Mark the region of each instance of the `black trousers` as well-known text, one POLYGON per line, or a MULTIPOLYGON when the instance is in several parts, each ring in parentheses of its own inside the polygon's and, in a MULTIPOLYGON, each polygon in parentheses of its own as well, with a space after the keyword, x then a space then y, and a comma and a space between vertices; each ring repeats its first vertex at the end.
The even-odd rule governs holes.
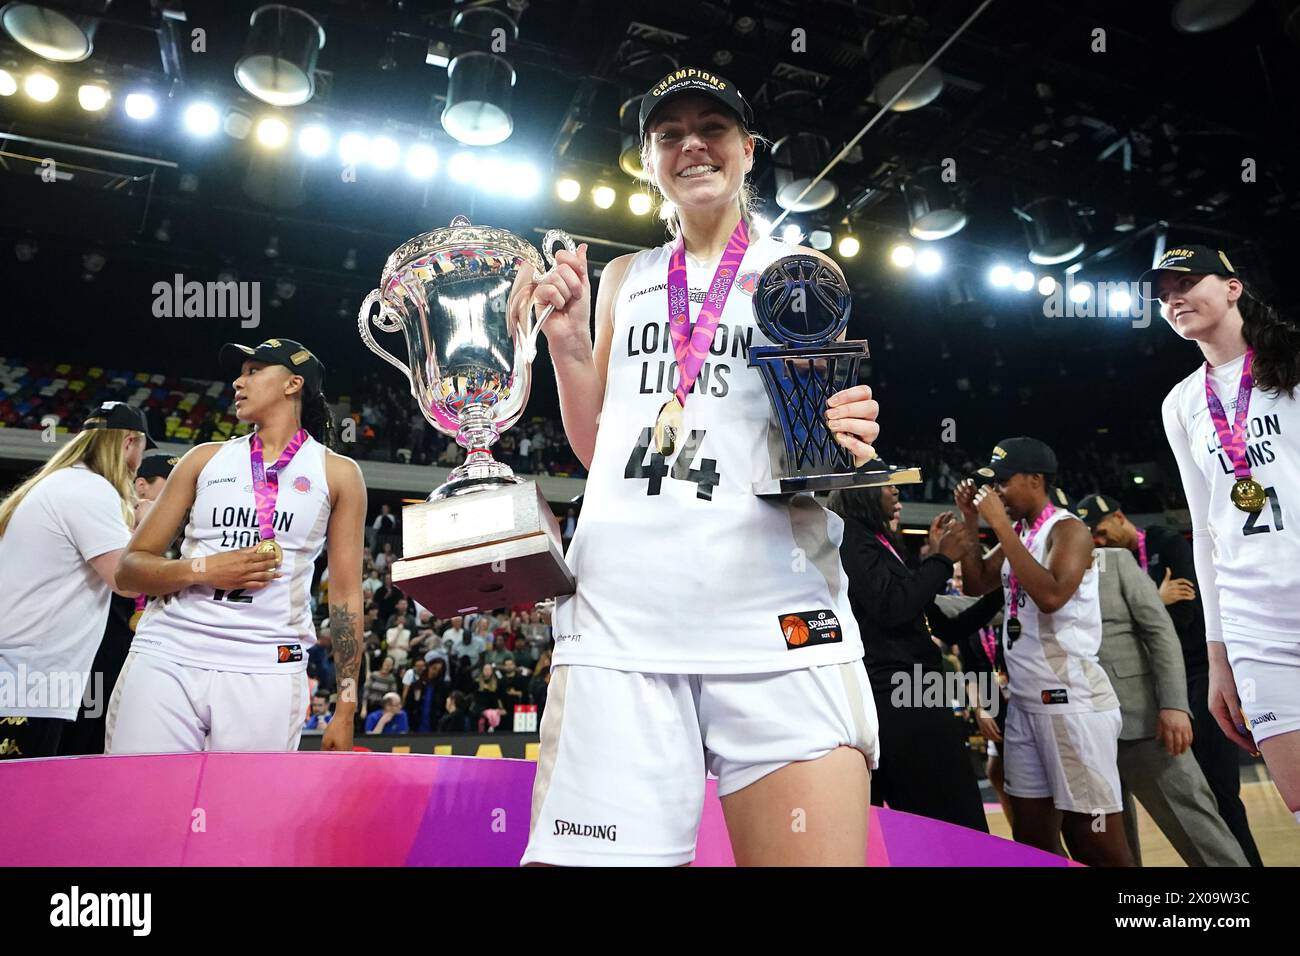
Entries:
POLYGON ((1264 866, 1250 830, 1245 808, 1240 798, 1240 763, 1237 745, 1227 738, 1208 709, 1208 671, 1189 674, 1187 679, 1190 705, 1192 711, 1194 740, 1192 750, 1216 799, 1219 814, 1237 840, 1250 866, 1264 866))
POLYGON ((61 738, 57 755, 101 755, 105 753, 106 719, 109 701, 131 647, 133 636, 129 629, 112 627, 111 623, 102 640, 92 665, 92 674, 102 678, 102 683, 96 688, 97 694, 94 709, 88 708, 83 701, 75 721, 69 724, 61 738))
POLYGON ((61 737, 65 730, 73 722, 59 718, 7 716, 0 718, 0 760, 56 756, 61 737))
POLYGON ((948 707, 936 706, 895 706, 891 703, 892 689, 873 687, 880 729, 880 767, 872 773, 871 804, 939 820, 983 832, 988 830, 978 783, 964 739, 964 729, 948 707))

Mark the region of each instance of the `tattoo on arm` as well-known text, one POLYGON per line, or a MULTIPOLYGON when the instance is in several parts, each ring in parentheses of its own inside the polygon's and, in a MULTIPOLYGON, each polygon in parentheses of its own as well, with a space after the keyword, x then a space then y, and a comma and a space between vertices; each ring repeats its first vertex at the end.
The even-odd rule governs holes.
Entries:
POLYGON ((361 654, 361 650, 356 631, 357 625, 357 613, 350 611, 345 604, 330 604, 330 633, 341 701, 356 703, 357 699, 357 681, 361 654))

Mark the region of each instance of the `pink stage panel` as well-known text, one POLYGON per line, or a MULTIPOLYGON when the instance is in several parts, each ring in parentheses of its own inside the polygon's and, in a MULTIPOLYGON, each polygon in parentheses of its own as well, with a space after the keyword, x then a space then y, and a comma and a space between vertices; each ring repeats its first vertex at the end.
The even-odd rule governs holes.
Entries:
MULTIPOLYGON (((285 754, 202 753, 182 755, 59 758, 0 763, 0 806, 5 806, 6 838, 0 845, 0 865, 81 866, 457 866, 516 866, 526 845, 535 762, 516 760, 427 755, 305 752, 285 754)), ((1067 860, 991 836, 891 810, 872 810, 867 862, 876 866, 1066 866, 1067 860)), ((697 847, 696 866, 734 866, 714 780, 709 782, 697 847)))

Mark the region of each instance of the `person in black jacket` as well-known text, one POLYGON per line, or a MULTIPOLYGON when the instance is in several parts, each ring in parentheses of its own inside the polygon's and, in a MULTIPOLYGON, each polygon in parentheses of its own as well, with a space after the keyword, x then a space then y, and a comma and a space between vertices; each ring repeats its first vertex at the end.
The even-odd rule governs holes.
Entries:
POLYGON ((1080 500, 1075 511, 1091 529, 1097 546, 1127 548, 1156 584, 1163 604, 1173 623, 1181 645, 1193 723, 1193 753, 1217 801, 1219 814, 1232 832, 1251 866, 1263 866, 1240 796, 1240 768, 1236 746, 1224 735, 1209 711, 1209 669, 1203 605, 1198 590, 1192 547, 1181 533, 1158 524, 1140 530, 1125 514, 1119 501, 1110 495, 1092 494, 1080 500))
POLYGON ((927 624, 927 611, 953 574, 953 564, 967 549, 971 532, 948 512, 937 517, 930 530, 934 553, 913 569, 900 557, 905 547, 890 527, 901 508, 896 487, 842 490, 832 494, 827 506, 845 520, 841 557, 849 582, 850 603, 861 630, 865 664, 876 701, 882 757, 872 782, 872 803, 988 832, 975 773, 965 747, 963 728, 953 715, 952 704, 945 692, 933 693, 933 687, 945 688, 942 652, 927 624))

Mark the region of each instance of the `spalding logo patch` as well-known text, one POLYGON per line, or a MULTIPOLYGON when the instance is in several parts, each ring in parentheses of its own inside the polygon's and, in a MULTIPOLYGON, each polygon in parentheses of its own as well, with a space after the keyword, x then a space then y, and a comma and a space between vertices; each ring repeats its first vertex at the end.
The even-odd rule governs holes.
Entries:
POLYGON ((843 638, 842 628, 835 614, 828 609, 791 613, 779 615, 779 624, 788 649, 792 649, 841 642, 843 638))
POLYGON ((278 663, 284 663, 302 661, 302 650, 300 644, 292 644, 290 645, 277 645, 278 663))

